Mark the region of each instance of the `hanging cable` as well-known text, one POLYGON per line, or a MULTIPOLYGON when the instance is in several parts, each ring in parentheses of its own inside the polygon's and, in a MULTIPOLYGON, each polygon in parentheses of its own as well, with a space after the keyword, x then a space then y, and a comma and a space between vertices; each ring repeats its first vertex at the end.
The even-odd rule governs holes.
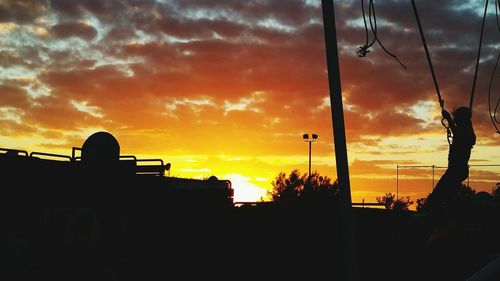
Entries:
POLYGON ((493 82, 494 77, 498 64, 500 57, 500 52, 497 57, 495 65, 490 79, 488 93, 488 103, 489 115, 493 125, 495 128, 497 133, 500 134, 499 128, 498 128, 497 124, 500 124, 496 118, 496 114, 499 104, 500 100, 500 96, 498 99, 495 108, 495 109, 492 113, 491 106, 491 93, 493 82))
MULTIPOLYGON (((497 0, 496 10, 496 16, 497 26, 500 33, 500 24, 499 20, 500 6, 500 0, 497 0)), ((497 100, 497 101, 493 115, 494 119, 497 124, 500 124, 500 123, 496 118, 496 113, 497 113, 500 102, 500 95, 499 97, 497 100)), ((497 58, 496 66, 498 63, 499 59, 497 58)), ((490 96, 491 92, 491 90, 489 94, 490 96)), ((500 58, 500 54, 499 52, 499 56, 500 58)), ((497 131, 498 133, 498 130, 497 131)))
MULTIPOLYGON (((500 131, 497 125, 498 124, 500 124, 500 122, 496 119, 496 115, 500 101, 500 96, 498 97, 496 105, 494 111, 491 110, 491 97, 493 82, 496 70, 497 69, 500 58, 500 52, 499 50, 493 71, 490 78, 488 92, 488 105, 489 115, 493 125, 495 128, 497 134, 500 134, 500 131)), ((500 0, 496 0, 495 3, 495 13, 497 26, 499 33, 500 31, 499 11, 500 9, 500 0)))
POLYGON ((472 113, 473 100, 475 92, 475 88, 476 84, 480 58, 484 31, 485 21, 486 21, 487 9, 489 0, 486 0, 483 18, 482 23, 478 49, 476 63, 475 70, 472 87, 470 98, 469 107, 472 113))
MULTIPOLYGON (((500 102, 500 96, 499 99, 498 98, 496 106, 495 108, 494 115, 496 115, 496 113, 498 110, 498 109, 500 102)), ((500 124, 500 123, 496 118, 496 116, 494 116, 494 119, 496 123, 500 124)))
POLYGON ((439 103, 442 109, 444 110, 444 101, 441 96, 439 87, 437 79, 435 73, 430 55, 425 37, 421 24, 419 15, 414 0, 411 0, 412 6, 416 19, 420 35, 424 48, 426 56, 431 73, 433 80, 439 103))
POLYGON ((361 0, 362 14, 364 23, 366 38, 365 45, 359 47, 357 53, 357 57, 366 57, 367 53, 370 53, 369 49, 373 46, 375 42, 378 42, 386 54, 387 54, 397 61, 404 69, 407 69, 406 65, 405 65, 398 59, 396 55, 392 53, 385 47, 381 41, 378 36, 378 32, 377 23, 374 5, 373 0, 369 0, 368 7, 368 21, 370 25, 370 29, 373 35, 373 38, 371 42, 369 42, 369 35, 364 6, 364 2, 365 1, 361 0))
MULTIPOLYGON (((432 76, 434 85, 438 99, 439 104, 442 110, 445 110, 444 105, 444 99, 442 99, 436 75, 433 66, 432 62, 423 30, 421 24, 419 15, 414 0, 411 0, 412 7, 414 12, 418 27, 420 35, 424 48, 428 64, 431 71, 432 76)), ((441 124, 446 128, 447 132, 447 139, 449 144, 451 144, 451 137, 452 139, 451 131, 448 124, 445 123, 444 116, 441 120, 441 124)))
POLYGON ((374 38, 379 44, 386 53, 387 54, 392 57, 405 69, 407 69, 407 67, 398 59, 396 55, 390 52, 379 39, 378 36, 377 22, 375 12, 374 4, 373 0, 370 0, 370 8, 371 13, 370 13, 369 12, 369 21, 371 29, 374 35, 374 38), (370 15, 372 12, 373 16, 373 25, 372 22, 372 17, 370 17, 370 15))
MULTIPOLYGON (((365 44, 362 46, 360 46, 357 52, 357 56, 360 57, 366 57, 367 53, 371 52, 368 50, 375 42, 375 37, 370 43, 369 40, 369 34, 368 27, 365 14, 364 5, 364 0, 361 0, 361 4, 363 20, 364 24, 365 32, 365 44)), ((371 13, 370 6, 369 8, 369 12, 371 13)))

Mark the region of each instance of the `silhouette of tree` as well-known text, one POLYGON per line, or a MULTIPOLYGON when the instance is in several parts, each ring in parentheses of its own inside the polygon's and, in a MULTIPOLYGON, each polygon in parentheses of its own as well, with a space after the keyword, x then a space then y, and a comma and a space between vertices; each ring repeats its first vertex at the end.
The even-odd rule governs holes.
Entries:
POLYGON ((493 198, 498 201, 500 200, 500 182, 499 182, 495 184, 497 185, 493 188, 491 195, 492 193, 493 198))
POLYGON ((409 210, 409 206, 413 204, 414 202, 410 200, 409 196, 401 198, 396 199, 395 195, 391 193, 386 193, 385 195, 381 197, 377 197, 376 200, 379 204, 380 203, 384 204, 385 208, 390 210, 399 211, 407 211, 409 210))
POLYGON ((409 206, 412 205, 413 205, 414 201, 411 201, 409 196, 405 196, 407 197, 397 199, 394 203, 392 209, 392 210, 399 211, 409 211, 409 206))
POLYGON ((395 195, 391 193, 386 193, 384 196, 380 197, 376 197, 376 201, 379 203, 385 204, 384 205, 386 209, 391 209, 395 200, 395 195))
MULTIPOLYGON (((457 188, 454 195, 452 199, 447 205, 454 206, 461 206, 469 204, 472 199, 476 193, 476 191, 470 187, 463 184, 458 188, 457 188)), ((425 213, 433 212, 431 204, 429 204, 429 199, 432 193, 426 197, 417 199, 416 201, 417 205, 416 209, 418 212, 425 213)))
POLYGON ((423 212, 425 208, 425 204, 427 203, 427 197, 422 197, 424 198, 418 198, 416 201, 417 206, 416 209, 417 212, 423 212))
POLYGON ((309 176, 307 173, 301 175, 299 171, 295 169, 287 176, 283 171, 278 175, 272 183, 273 189, 267 193, 273 202, 293 202, 302 201, 300 202, 311 201, 317 202, 320 201, 330 201, 337 198, 339 189, 337 181, 332 182, 331 178, 324 176, 320 176, 318 172, 315 172, 309 176))
POLYGON ((463 184, 462 184, 455 194, 451 204, 457 205, 458 206, 470 204, 471 201, 477 193, 474 189, 470 187, 463 184))

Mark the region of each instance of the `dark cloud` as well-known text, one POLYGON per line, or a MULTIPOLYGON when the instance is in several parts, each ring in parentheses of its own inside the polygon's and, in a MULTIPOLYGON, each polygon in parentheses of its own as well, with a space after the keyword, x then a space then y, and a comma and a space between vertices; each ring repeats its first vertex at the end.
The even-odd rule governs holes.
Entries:
POLYGON ((359 112, 351 111, 345 111, 346 133, 348 137, 348 142, 361 142, 367 145, 378 145, 378 141, 374 141, 373 139, 363 139, 367 136, 393 136, 414 135, 416 130, 421 133, 427 132, 431 129, 423 127, 426 123, 422 120, 404 113, 399 113, 387 110, 374 113, 374 111, 359 112))
POLYGON ((24 61, 13 52, 5 51, 0 51, 0 66, 4 67, 5 68, 10 67, 14 65, 20 65, 24 64, 24 61))
POLYGON ((5 84, 0 84, 0 107, 11 107, 15 108, 26 109, 29 105, 29 97, 24 89, 15 85, 5 84))
POLYGON ((51 27, 50 32, 54 38, 59 39, 63 39, 71 37, 78 37, 85 40, 91 40, 97 36, 97 31, 92 25, 82 22, 65 22, 63 23, 59 23, 51 27))
POLYGON ((294 0, 286 1, 275 0, 261 1, 213 1, 205 0, 201 1, 191 0, 189 1, 176 1, 175 6, 183 12, 187 10, 195 11, 201 9, 206 10, 223 11, 228 12, 234 15, 238 15, 240 20, 254 23, 259 20, 266 19, 274 19, 286 25, 293 26, 299 26, 309 22, 313 18, 318 18, 318 7, 310 6, 303 1, 294 0))
POLYGON ((55 0, 51 0, 50 3, 51 8, 61 13, 67 14, 72 16, 76 16, 80 15, 81 11, 81 6, 80 2, 83 2, 81 1, 75 1, 55 0))
MULTIPOLYGON (((471 180, 475 181, 482 180, 487 180, 491 181, 493 179, 498 179, 500 178, 500 174, 499 172, 483 170, 481 170, 485 168, 477 167, 471 167, 470 170, 470 174, 471 180)), ((493 187, 495 183, 496 182, 492 182, 490 187, 493 187)))
POLYGON ((121 12, 126 12, 127 4, 130 1, 108 0, 73 0, 69 1, 65 0, 49 0, 51 8, 66 17, 79 19, 83 16, 85 12, 89 12, 93 14, 97 17, 102 20, 109 20, 114 18, 114 15, 118 14, 121 12))
POLYGON ((92 116, 87 113, 76 110, 69 100, 62 99, 55 95, 52 96, 40 97, 36 100, 36 104, 32 105, 23 117, 23 122, 31 126, 43 129, 69 130, 70 131, 90 127, 97 127, 104 122, 100 119, 92 116))
POLYGON ((0 2, 0 22, 8 22, 23 23, 32 22, 36 18, 40 16, 47 8, 47 1, 43 0, 5 0, 0 2))
POLYGON ((135 30, 132 28, 124 26, 114 26, 116 27, 112 27, 110 31, 106 34, 106 36, 105 40, 109 42, 109 43, 113 43, 119 41, 128 40, 126 39, 134 38, 135 34, 135 30))

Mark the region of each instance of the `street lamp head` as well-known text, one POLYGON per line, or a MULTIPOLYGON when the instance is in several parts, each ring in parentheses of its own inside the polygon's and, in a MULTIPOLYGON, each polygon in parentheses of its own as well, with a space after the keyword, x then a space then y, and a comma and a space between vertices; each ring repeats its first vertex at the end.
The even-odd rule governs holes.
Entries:
POLYGON ((309 134, 303 134, 303 138, 306 142, 309 138, 309 134))
POLYGON ((318 137, 318 135, 316 134, 312 134, 313 141, 314 139, 315 141, 318 137))

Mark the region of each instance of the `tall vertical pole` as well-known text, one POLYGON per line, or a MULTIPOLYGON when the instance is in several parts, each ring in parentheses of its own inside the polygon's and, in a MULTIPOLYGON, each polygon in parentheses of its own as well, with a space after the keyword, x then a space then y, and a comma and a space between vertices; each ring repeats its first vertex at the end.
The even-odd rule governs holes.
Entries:
POLYGON ((399 165, 397 165, 397 176, 396 181, 397 179, 396 194, 396 198, 398 198, 399 182, 399 165))
POLYGON ((354 227, 352 208, 346 142, 345 126, 344 121, 342 98, 340 72, 337 44, 335 20, 333 0, 322 0, 322 10, 326 52, 331 109, 333 127, 336 164, 338 181, 340 189, 340 216, 342 236, 344 271, 343 280, 358 280, 358 271, 355 242, 354 227))
POLYGON ((311 150, 312 144, 311 140, 310 142, 309 140, 309 174, 308 174, 310 178, 311 174, 311 156, 312 148, 311 150))

